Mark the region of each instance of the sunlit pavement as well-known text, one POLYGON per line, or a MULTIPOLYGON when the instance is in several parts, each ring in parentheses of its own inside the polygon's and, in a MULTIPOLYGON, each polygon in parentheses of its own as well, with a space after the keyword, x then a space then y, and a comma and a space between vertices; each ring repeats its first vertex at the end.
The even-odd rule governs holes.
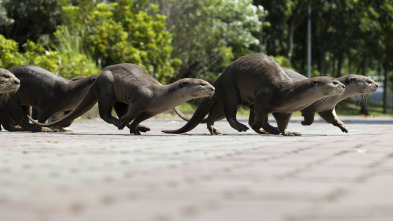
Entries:
POLYGON ((259 220, 310 221, 321 220, 360 221, 393 220, 393 118, 341 117, 349 129, 349 134, 342 133, 338 128, 318 120, 310 127, 301 126, 299 118, 291 119, 289 130, 303 133, 302 137, 286 137, 274 135, 258 135, 253 132, 239 133, 232 129, 225 120, 215 123, 224 135, 210 136, 204 124, 187 134, 179 135, 168 135, 161 133, 161 129, 176 129, 185 123, 177 119, 165 120, 157 119, 143 122, 153 130, 141 136, 131 136, 126 129, 121 131, 99 119, 77 121, 72 126, 73 132, 60 133, 0 132, 0 221, 67 221, 82 220, 175 221, 250 221, 259 220))

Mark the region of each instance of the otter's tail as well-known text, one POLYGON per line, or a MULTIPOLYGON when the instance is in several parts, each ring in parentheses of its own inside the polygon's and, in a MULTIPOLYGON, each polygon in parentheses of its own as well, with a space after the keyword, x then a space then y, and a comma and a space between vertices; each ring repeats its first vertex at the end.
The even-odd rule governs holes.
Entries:
MULTIPOLYGON (((191 118, 188 117, 183 113, 176 107, 175 106, 174 110, 177 115, 182 119, 186 121, 190 121, 191 118)), ((198 123, 207 123, 207 117, 206 117, 200 122, 198 123)))
MULTIPOLYGON (((213 97, 211 98, 204 98, 200 104, 199 105, 194 114, 190 119, 183 114, 179 111, 181 114, 185 116, 185 118, 179 115, 179 117, 180 117, 185 120, 188 121, 183 127, 176 130, 164 130, 161 132, 167 133, 171 133, 175 134, 184 133, 189 131, 193 129, 200 123, 204 120, 203 118, 208 114, 211 108, 217 100, 213 97)), ((176 113, 178 112, 175 109, 176 113)))
POLYGON ((83 99, 75 109, 68 114, 63 118, 53 122, 46 124, 37 122, 34 120, 29 116, 28 117, 33 123, 42 126, 49 127, 63 125, 67 123, 71 122, 78 117, 85 113, 93 107, 97 101, 97 99, 92 89, 90 89, 87 93, 83 99))

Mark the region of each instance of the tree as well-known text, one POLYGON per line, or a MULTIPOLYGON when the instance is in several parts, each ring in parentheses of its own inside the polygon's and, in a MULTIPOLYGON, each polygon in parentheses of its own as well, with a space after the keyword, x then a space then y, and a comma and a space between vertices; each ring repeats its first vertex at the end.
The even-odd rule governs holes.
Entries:
POLYGON ((153 5, 146 6, 146 11, 137 11, 133 6, 135 2, 141 3, 141 1, 123 0, 114 3, 102 4, 96 4, 91 0, 84 0, 80 5, 63 7, 63 11, 64 25, 58 28, 57 35, 62 35, 62 27, 66 27, 70 30, 74 30, 72 34, 79 36, 83 44, 84 52, 90 54, 96 61, 104 66, 125 62, 134 63, 144 68, 157 79, 163 83, 173 76, 176 67, 179 66, 180 61, 175 59, 171 59, 171 53, 172 49, 171 45, 172 35, 166 30, 165 25, 166 17, 159 14, 157 6, 153 5))
MULTIPOLYGON (((7 13, 8 22, 6 22, 0 17, 0 27, 0 34, 4 35, 7 38, 17 40, 20 49, 23 49, 23 44, 27 42, 28 39, 36 42, 39 41, 47 43, 49 42, 50 35, 56 30, 56 25, 60 24, 60 8, 57 0, 21 0, 17 1, 5 1, 3 5, 7 13)), ((0 6, 0 15, 2 10, 0 6)))
POLYGON ((168 17, 166 25, 168 29, 174 35, 173 42, 174 49, 172 53, 173 56, 182 60, 182 65, 175 78, 196 77, 213 80, 233 59, 252 51, 260 51, 259 42, 261 26, 261 16, 264 14, 262 8, 255 7, 250 0, 201 0, 197 1, 191 0, 157 0, 153 1, 159 5, 160 12, 168 17))
POLYGON ((387 113, 387 94, 388 90, 393 90, 393 78, 391 78, 392 82, 390 82, 391 88, 388 87, 389 72, 393 69, 393 42, 390 40, 393 39, 393 2, 388 0, 383 0, 379 2, 377 10, 380 15, 379 17, 379 21, 382 26, 382 33, 381 33, 384 51, 383 56, 382 66, 384 71, 383 72, 383 113, 387 113))

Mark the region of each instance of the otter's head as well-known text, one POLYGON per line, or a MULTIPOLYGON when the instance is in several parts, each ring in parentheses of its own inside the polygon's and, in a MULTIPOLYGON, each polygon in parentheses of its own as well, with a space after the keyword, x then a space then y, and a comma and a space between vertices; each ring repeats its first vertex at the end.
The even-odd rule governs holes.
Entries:
POLYGON ((187 78, 179 80, 178 88, 185 91, 185 93, 190 93, 190 95, 194 98, 196 98, 209 97, 213 95, 215 91, 215 89, 211 84, 206 81, 200 79, 190 78, 187 78))
POLYGON ((371 79, 365 76, 361 75, 350 74, 339 78, 336 80, 338 80, 346 86, 346 90, 345 93, 351 96, 353 95, 374 93, 378 88, 378 84, 371 79))
POLYGON ((85 80, 89 83, 92 83, 97 79, 98 75, 99 74, 94 74, 96 75, 84 76, 79 76, 75 77, 70 80, 71 82, 75 82, 85 80))
POLYGON ((312 80, 312 87, 313 87, 319 91, 320 91, 326 96, 332 96, 341 95, 345 90, 346 86, 339 81, 333 78, 325 76, 321 76, 317 77, 314 77, 309 80, 312 80))
POLYGON ((20 85, 20 80, 13 75, 12 73, 7 70, 0 68, 0 93, 9 93, 17 91, 20 85))

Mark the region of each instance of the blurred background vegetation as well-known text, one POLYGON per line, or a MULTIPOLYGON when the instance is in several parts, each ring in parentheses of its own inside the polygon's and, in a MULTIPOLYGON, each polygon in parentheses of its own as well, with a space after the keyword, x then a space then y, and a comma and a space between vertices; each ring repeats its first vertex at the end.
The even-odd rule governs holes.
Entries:
MULTIPOLYGON (((307 8, 310 0, 122 0, 116 1, 106 0, 0 0, 0 67, 5 68, 21 64, 31 64, 39 66, 69 79, 75 76, 97 74, 104 66, 125 62, 138 64, 144 68, 158 80, 165 84, 181 78, 190 77, 202 78, 213 82, 229 63, 246 53, 263 52, 274 58, 280 65, 292 68, 302 74, 306 74, 307 54, 307 8)), ((391 112, 393 79, 393 0, 312 0, 311 4, 312 36, 312 76, 327 75, 338 77, 350 73, 367 75, 380 82, 382 90, 388 92, 385 100, 378 103, 376 112, 391 112)), ((347 105, 340 105, 348 112, 356 101, 352 101, 347 105)))

